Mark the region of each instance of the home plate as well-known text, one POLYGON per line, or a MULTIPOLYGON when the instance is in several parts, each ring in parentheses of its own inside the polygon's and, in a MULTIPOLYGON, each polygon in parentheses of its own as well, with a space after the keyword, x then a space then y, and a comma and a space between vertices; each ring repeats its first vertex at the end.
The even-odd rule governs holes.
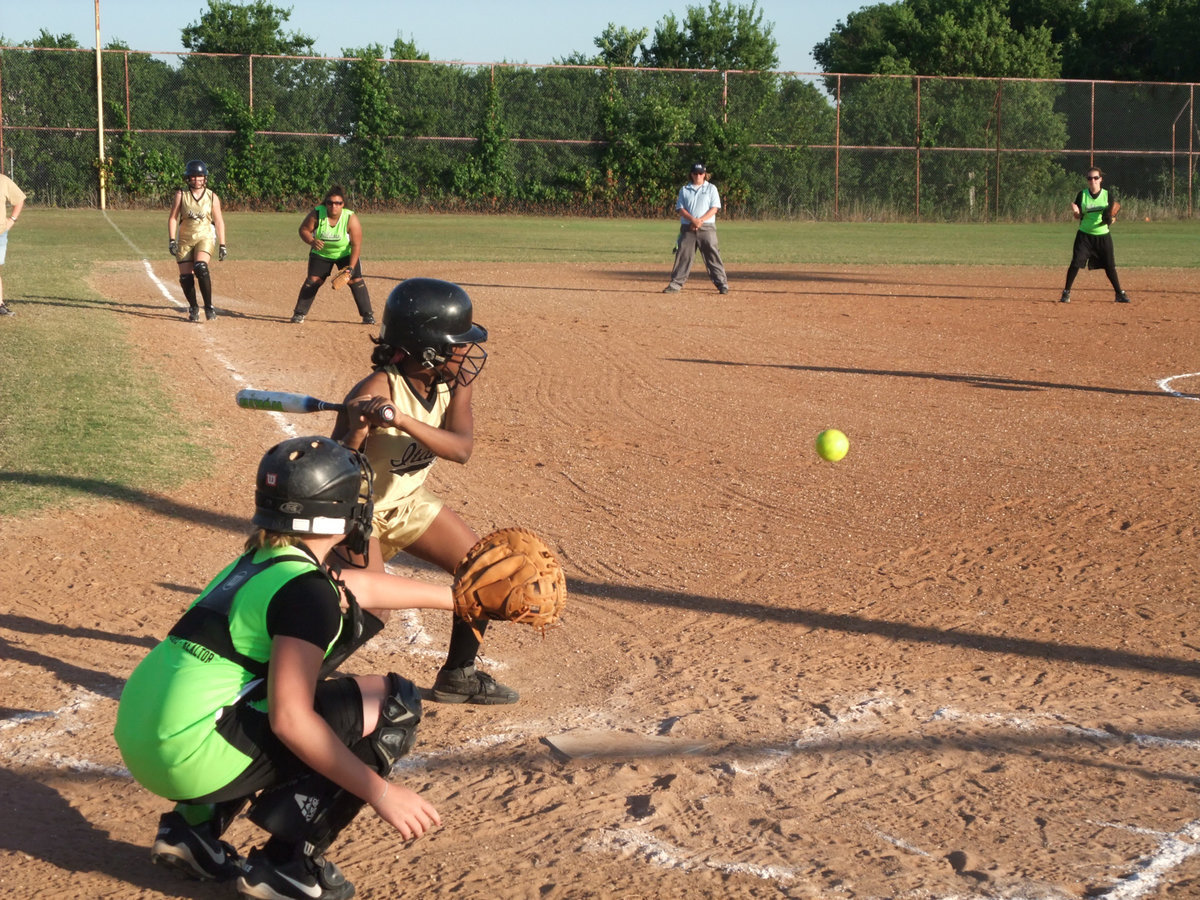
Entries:
POLYGON ((637 758, 659 756, 692 754, 702 752, 709 748, 710 744, 662 736, 647 736, 626 732, 581 729, 569 731, 553 737, 542 737, 543 741, 559 756, 567 760, 589 758, 637 758))

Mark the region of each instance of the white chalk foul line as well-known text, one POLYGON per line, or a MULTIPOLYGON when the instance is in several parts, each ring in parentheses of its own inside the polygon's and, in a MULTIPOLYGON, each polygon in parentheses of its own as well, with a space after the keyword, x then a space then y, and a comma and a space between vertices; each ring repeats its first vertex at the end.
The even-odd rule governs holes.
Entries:
MULTIPOLYGON (((140 259, 148 277, 165 299, 173 305, 181 309, 185 307, 184 303, 175 297, 170 289, 154 272, 147 256, 112 220, 106 210, 103 215, 110 225, 140 259)), ((216 346, 211 335, 207 329, 195 329, 200 332, 200 337, 208 343, 210 352, 226 370, 239 389, 251 386, 234 365, 229 362, 216 346)), ((298 432, 294 424, 281 413, 276 411, 267 411, 285 435, 289 437, 298 437, 298 432)))
POLYGON ((788 883, 803 877, 794 868, 715 859, 701 856, 663 841, 644 831, 636 829, 605 828, 600 831, 599 836, 584 844, 584 851, 608 851, 620 854, 627 850, 640 854, 655 865, 687 871, 714 870, 727 874, 746 874, 760 879, 788 883))
POLYGON ((1200 377, 1200 373, 1188 373, 1168 377, 1158 381, 1157 386, 1162 390, 1178 398, 1193 400, 1200 400, 1200 396, 1181 392, 1175 390, 1170 386, 1175 380, 1200 377))
MULTIPOLYGON (((1133 872, 1121 879, 1120 883, 1097 897, 1109 900, 1136 900, 1157 892, 1163 878, 1189 858, 1200 853, 1200 820, 1190 822, 1174 833, 1159 833, 1160 841, 1154 853, 1135 864, 1133 872)), ((1095 823, 1105 827, 1119 828, 1141 834, 1152 833, 1142 829, 1110 823, 1095 823)))

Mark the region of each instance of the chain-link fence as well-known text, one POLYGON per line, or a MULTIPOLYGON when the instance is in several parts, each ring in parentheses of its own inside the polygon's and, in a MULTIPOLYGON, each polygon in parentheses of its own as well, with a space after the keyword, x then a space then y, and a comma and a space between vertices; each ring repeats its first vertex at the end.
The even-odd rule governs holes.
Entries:
POLYGON ((227 206, 292 209, 308 204, 336 183, 361 207, 516 210, 607 215, 660 215, 669 206, 692 160, 705 160, 732 216, 965 220, 1026 220, 1060 215, 1088 166, 1099 165, 1133 214, 1192 217, 1200 188, 1196 176, 1200 145, 1194 84, 731 72, 188 54, 147 54, 121 50, 95 51, 0 48, 0 148, 5 168, 38 203, 69 206, 165 204, 188 159, 204 159, 227 206), (104 163, 97 134, 103 116, 104 163), (104 101, 96 102, 98 70, 104 101))

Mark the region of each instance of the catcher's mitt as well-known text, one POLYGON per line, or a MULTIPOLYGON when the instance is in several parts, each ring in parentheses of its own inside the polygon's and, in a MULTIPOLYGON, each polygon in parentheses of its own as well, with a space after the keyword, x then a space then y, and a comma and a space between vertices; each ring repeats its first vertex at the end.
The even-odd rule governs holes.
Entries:
POLYGON ((339 270, 336 275, 332 278, 331 285, 334 290, 337 290, 348 284, 352 276, 351 268, 348 266, 339 270))
POLYGON ((484 537, 474 545, 457 567, 454 575, 453 592, 456 615, 470 622, 493 619, 525 623, 542 632, 559 621, 566 600, 566 581, 559 562, 544 542, 530 530, 515 527, 498 530, 484 537))

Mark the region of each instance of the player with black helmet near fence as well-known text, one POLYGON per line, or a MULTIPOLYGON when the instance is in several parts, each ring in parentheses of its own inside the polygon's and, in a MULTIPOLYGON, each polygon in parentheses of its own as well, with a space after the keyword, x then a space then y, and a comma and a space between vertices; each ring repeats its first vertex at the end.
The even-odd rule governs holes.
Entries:
POLYGON ((417 838, 441 822, 435 808, 414 791, 386 779, 396 759, 410 752, 421 715, 420 695, 413 683, 397 674, 330 677, 349 655, 382 629, 391 609, 453 609, 450 588, 361 568, 340 568, 339 543, 366 554, 372 513, 370 466, 362 455, 326 437, 301 437, 280 442, 263 456, 257 472, 253 531, 241 554, 205 588, 160 644, 135 668, 122 692, 114 734, 126 765, 135 779, 153 793, 178 802, 161 820, 150 858, 199 880, 236 880, 240 895, 253 898, 348 898, 354 887, 323 853, 367 803, 405 839, 417 838), (248 800, 248 818, 271 836, 245 859, 220 836, 248 800))
POLYGON ((214 253, 221 262, 227 255, 224 222, 219 198, 208 186, 208 168, 202 160, 191 160, 186 164, 184 176, 187 187, 176 191, 168 219, 169 252, 177 261, 179 269, 179 282, 189 305, 189 322, 200 321, 196 289, 198 284, 204 305, 206 320, 213 320, 217 314, 212 302, 212 289, 209 263, 214 253))
MULTIPOLYGON (((346 395, 346 411, 339 414, 332 436, 353 449, 362 449, 376 470, 375 512, 370 565, 377 568, 401 550, 452 573, 479 538, 463 519, 423 485, 432 465, 438 457, 465 464, 473 451, 472 389, 488 354, 479 346, 487 340, 487 330, 473 320, 473 305, 467 293, 457 284, 430 278, 411 278, 394 287, 386 302, 381 331, 371 358, 373 370, 346 395), (398 411, 393 425, 379 423, 376 413, 388 403, 398 411)), ((434 682, 432 697, 439 702, 493 704, 516 703, 519 694, 476 668, 476 658, 486 624, 453 619, 448 655, 434 682)))

